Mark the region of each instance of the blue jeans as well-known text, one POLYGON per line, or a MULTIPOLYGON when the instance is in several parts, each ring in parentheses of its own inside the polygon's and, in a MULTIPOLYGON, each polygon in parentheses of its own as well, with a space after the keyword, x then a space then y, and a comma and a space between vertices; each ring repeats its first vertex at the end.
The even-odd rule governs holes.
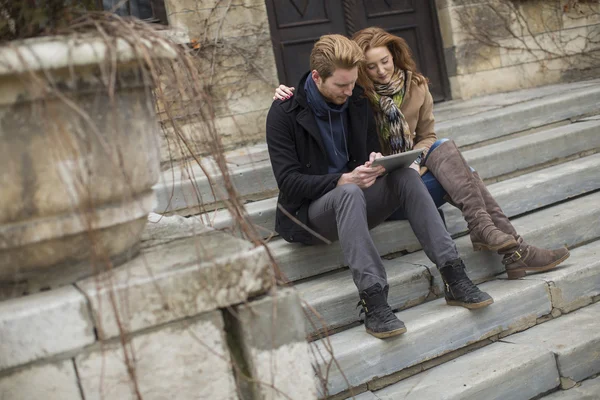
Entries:
MULTIPOLYGON (((444 196, 446 195, 446 191, 430 171, 428 171, 422 176, 422 180, 426 187, 433 200, 437 208, 441 207, 445 203, 444 196)), ((399 209, 392 214, 387 220, 402 220, 407 219, 405 213, 404 215, 403 210, 399 209)), ((431 146, 427 156, 432 152, 440 145, 444 142, 450 140, 445 138, 438 140, 431 146)), ((425 160, 428 158, 426 156, 425 160)))

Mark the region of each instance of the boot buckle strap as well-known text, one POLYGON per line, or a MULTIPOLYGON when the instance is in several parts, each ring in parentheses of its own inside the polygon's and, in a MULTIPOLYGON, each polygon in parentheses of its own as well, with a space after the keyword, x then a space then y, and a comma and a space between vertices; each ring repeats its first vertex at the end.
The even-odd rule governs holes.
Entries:
POLYGON ((520 251, 519 253, 520 248, 519 250, 515 251, 512 255, 502 260, 502 263, 505 265, 511 264, 521 259, 522 257, 522 255, 520 251))

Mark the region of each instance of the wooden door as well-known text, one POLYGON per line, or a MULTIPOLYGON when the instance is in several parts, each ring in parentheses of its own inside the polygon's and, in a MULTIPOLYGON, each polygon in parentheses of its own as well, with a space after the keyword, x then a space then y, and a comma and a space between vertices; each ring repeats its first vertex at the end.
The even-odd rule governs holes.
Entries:
POLYGON ((302 74, 309 70, 309 56, 313 44, 321 35, 335 33, 350 36, 360 29, 371 26, 378 26, 405 39, 410 46, 420 71, 429 78, 431 91, 436 102, 449 99, 449 88, 443 56, 434 0, 266 0, 272 38, 280 82, 289 85, 296 86, 302 74))

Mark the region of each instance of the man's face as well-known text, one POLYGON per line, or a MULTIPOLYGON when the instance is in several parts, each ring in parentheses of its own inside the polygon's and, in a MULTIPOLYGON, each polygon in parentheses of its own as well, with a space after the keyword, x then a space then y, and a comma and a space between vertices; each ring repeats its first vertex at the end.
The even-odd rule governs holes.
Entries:
POLYGON ((358 66, 351 69, 347 69, 337 68, 330 77, 325 80, 321 78, 316 70, 312 70, 312 76, 322 96, 329 102, 338 105, 343 105, 351 95, 358 76, 358 66))

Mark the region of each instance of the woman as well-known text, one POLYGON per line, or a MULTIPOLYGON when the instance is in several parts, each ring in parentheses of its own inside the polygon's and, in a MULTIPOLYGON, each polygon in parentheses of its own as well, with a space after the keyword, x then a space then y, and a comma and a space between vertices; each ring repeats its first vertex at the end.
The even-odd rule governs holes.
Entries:
MULTIPOLYGON (((358 83, 364 88, 372 106, 377 123, 382 153, 388 155, 415 149, 424 149, 424 157, 411 167, 420 174, 438 207, 447 200, 461 210, 469 228, 471 241, 475 250, 488 249, 504 255, 503 260, 509 280, 525 276, 527 271, 545 271, 555 267, 570 256, 566 248, 554 250, 541 249, 526 243, 516 231, 487 189, 477 173, 470 168, 453 141, 445 139, 438 140, 434 131, 433 100, 428 88, 427 79, 418 72, 409 47, 402 38, 392 35, 379 28, 373 27, 358 31, 352 39, 360 46, 365 55, 366 61, 359 70, 358 83)), ((294 89, 281 85, 276 91, 275 99, 284 100, 292 96, 294 89)))

